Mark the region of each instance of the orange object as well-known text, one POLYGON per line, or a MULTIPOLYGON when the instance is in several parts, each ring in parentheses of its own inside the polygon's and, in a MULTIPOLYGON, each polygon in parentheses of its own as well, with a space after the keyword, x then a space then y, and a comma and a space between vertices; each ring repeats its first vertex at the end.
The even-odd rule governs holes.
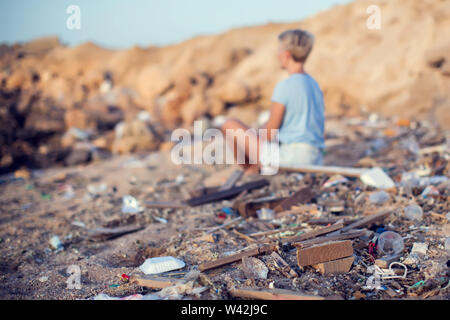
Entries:
POLYGON ((388 130, 387 128, 384 132, 384 135, 388 137, 392 137, 397 135, 397 131, 393 129, 388 128, 388 130))
POLYGON ((410 126, 410 120, 408 119, 402 118, 404 119, 398 119, 396 124, 399 126, 408 127, 410 126))

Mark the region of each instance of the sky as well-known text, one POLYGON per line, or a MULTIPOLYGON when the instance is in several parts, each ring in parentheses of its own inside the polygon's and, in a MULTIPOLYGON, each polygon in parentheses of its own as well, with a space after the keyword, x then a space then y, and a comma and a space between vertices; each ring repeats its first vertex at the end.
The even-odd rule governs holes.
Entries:
POLYGON ((351 0, 0 0, 0 43, 12 43, 29 41, 38 37, 57 35, 64 44, 75 45, 90 41, 109 48, 125 48, 137 45, 145 47, 152 45, 161 46, 180 42, 198 35, 217 34, 236 27, 259 25, 271 22, 285 22, 298 21, 335 5, 349 3, 351 0), (80 29, 69 29, 66 23, 72 14, 65 12, 70 5, 77 5, 80 9, 80 29))

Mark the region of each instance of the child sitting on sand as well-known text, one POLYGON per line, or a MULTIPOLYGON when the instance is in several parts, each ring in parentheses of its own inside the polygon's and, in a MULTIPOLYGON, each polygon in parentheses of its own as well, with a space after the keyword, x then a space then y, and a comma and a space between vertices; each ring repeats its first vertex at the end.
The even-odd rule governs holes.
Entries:
POLYGON ((324 148, 324 108, 323 95, 317 81, 304 71, 304 64, 312 50, 314 39, 313 35, 303 30, 296 30, 287 30, 279 35, 279 46, 278 57, 282 68, 289 72, 289 77, 276 84, 272 97, 272 103, 269 119, 261 129, 267 129, 267 136, 258 136, 238 119, 229 119, 222 125, 222 130, 226 135, 228 131, 233 134, 232 145, 236 158, 237 148, 245 152, 246 161, 243 165, 246 173, 258 173, 264 163, 270 162, 269 158, 274 156, 270 150, 279 150, 279 167, 294 167, 300 165, 322 165, 322 152, 324 148), (267 147, 268 144, 279 143, 279 148, 272 149, 267 147), (257 155, 257 161, 251 159, 253 154, 257 155), (241 134, 245 135, 246 139, 238 139, 241 134))

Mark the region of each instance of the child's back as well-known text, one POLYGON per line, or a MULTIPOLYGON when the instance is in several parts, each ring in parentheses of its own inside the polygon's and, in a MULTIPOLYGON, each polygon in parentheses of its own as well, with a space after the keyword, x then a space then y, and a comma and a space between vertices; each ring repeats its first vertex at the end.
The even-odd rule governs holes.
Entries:
POLYGON ((281 144, 298 143, 305 143, 320 149, 324 149, 324 108, 323 95, 317 82, 309 75, 305 73, 294 73, 284 80, 278 83, 273 93, 272 101, 277 102, 285 106, 285 111, 282 123, 279 130, 279 140, 281 144))

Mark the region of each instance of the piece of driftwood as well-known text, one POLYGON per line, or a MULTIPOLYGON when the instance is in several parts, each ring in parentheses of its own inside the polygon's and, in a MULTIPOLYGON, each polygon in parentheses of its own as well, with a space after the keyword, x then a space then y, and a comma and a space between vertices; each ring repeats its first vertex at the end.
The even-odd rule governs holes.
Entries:
POLYGON ((238 217, 228 222, 216 227, 214 227, 206 232, 206 234, 209 234, 221 229, 226 228, 237 223, 242 221, 243 219, 243 217, 238 217))
POLYGON ((377 213, 371 215, 363 218, 339 230, 332 234, 333 235, 335 234, 344 233, 350 230, 355 229, 366 226, 375 222, 379 220, 381 220, 387 217, 395 211, 391 208, 386 208, 388 209, 383 209, 377 213))
POLYGON ((262 199, 258 199, 250 201, 246 201, 238 202, 235 203, 235 207, 238 211, 241 216, 246 217, 256 217, 257 215, 257 210, 264 208, 274 209, 280 202, 286 199, 287 198, 272 198, 268 199, 264 198, 262 199))
POLYGON ((278 213, 284 211, 289 210, 293 207, 292 206, 296 205, 300 203, 304 204, 309 202, 313 199, 315 195, 314 194, 309 187, 306 187, 301 189, 295 193, 291 196, 280 202, 274 209, 274 211, 278 213))
POLYGON ((352 218, 349 216, 343 216, 341 215, 337 217, 321 218, 313 218, 308 220, 308 224, 313 225, 324 225, 333 224, 342 219, 344 220, 342 224, 347 225, 355 221, 350 219, 352 218))
POLYGON ((168 202, 162 201, 146 201, 145 204, 147 208, 155 208, 160 209, 173 208, 177 209, 186 208, 187 206, 186 204, 179 202, 174 202, 166 201, 168 202))
POLYGON ((346 233, 333 235, 329 235, 325 236, 294 243, 292 245, 298 248, 304 248, 317 244, 325 243, 331 241, 335 241, 352 239, 360 237, 365 235, 367 231, 363 229, 364 230, 353 230, 346 233))
POLYGON ((317 230, 316 230, 302 234, 298 236, 289 237, 284 239, 285 240, 291 242, 298 242, 314 238, 322 235, 327 234, 332 232, 343 228, 343 224, 342 223, 338 223, 330 226, 324 227, 317 230))
POLYGON ((87 237, 92 240, 101 241, 119 237, 120 236, 134 232, 144 229, 144 227, 142 226, 121 226, 123 227, 109 228, 100 227, 93 229, 91 229, 87 231, 87 237))
POLYGON ((234 297, 255 299, 262 300, 325 300, 325 298, 320 296, 309 295, 298 292, 293 291, 284 289, 274 289, 256 288, 252 288, 244 287, 242 288, 230 288, 229 290, 230 294, 234 297))
POLYGON ((354 177, 361 177, 359 176, 368 170, 366 169, 346 167, 330 166, 307 165, 305 166, 300 166, 295 168, 281 167, 278 169, 281 171, 287 172, 310 173, 319 173, 332 175, 336 174, 340 174, 345 176, 354 177))
POLYGON ((233 230, 233 233, 237 235, 239 237, 245 240, 250 243, 256 243, 257 241, 249 236, 246 235, 236 230, 233 230))
POLYGON ((270 184, 268 180, 264 179, 258 181, 250 182, 240 186, 236 186, 226 190, 216 192, 203 196, 192 198, 186 201, 190 206, 196 206, 209 203, 223 200, 228 199, 239 194, 245 190, 251 190, 261 188, 270 184))
POLYGON ((275 266, 279 269, 279 271, 289 278, 293 278, 298 277, 298 275, 289 265, 278 253, 274 251, 274 252, 271 253, 270 258, 273 262, 275 266))
POLYGON ((183 281, 182 279, 169 278, 165 277, 160 277, 145 275, 134 275, 130 277, 130 281, 131 283, 135 282, 139 285, 145 287, 157 289, 161 289, 172 286, 183 281))
POLYGON ((320 244, 305 248, 297 248, 297 262, 300 267, 303 267, 321 263, 348 257, 353 255, 353 249, 351 240, 346 240, 342 241, 334 241, 326 243, 320 244))
POLYGON ((219 188, 219 192, 220 191, 226 190, 233 187, 242 177, 244 172, 241 170, 235 170, 230 176, 226 182, 219 188))
POLYGON ((274 246, 265 244, 254 248, 245 250, 241 252, 224 257, 218 259, 214 261, 206 262, 199 265, 198 270, 200 271, 204 271, 215 268, 223 266, 240 260, 244 257, 249 257, 258 255, 263 254, 267 254, 272 252, 277 248, 274 246))

